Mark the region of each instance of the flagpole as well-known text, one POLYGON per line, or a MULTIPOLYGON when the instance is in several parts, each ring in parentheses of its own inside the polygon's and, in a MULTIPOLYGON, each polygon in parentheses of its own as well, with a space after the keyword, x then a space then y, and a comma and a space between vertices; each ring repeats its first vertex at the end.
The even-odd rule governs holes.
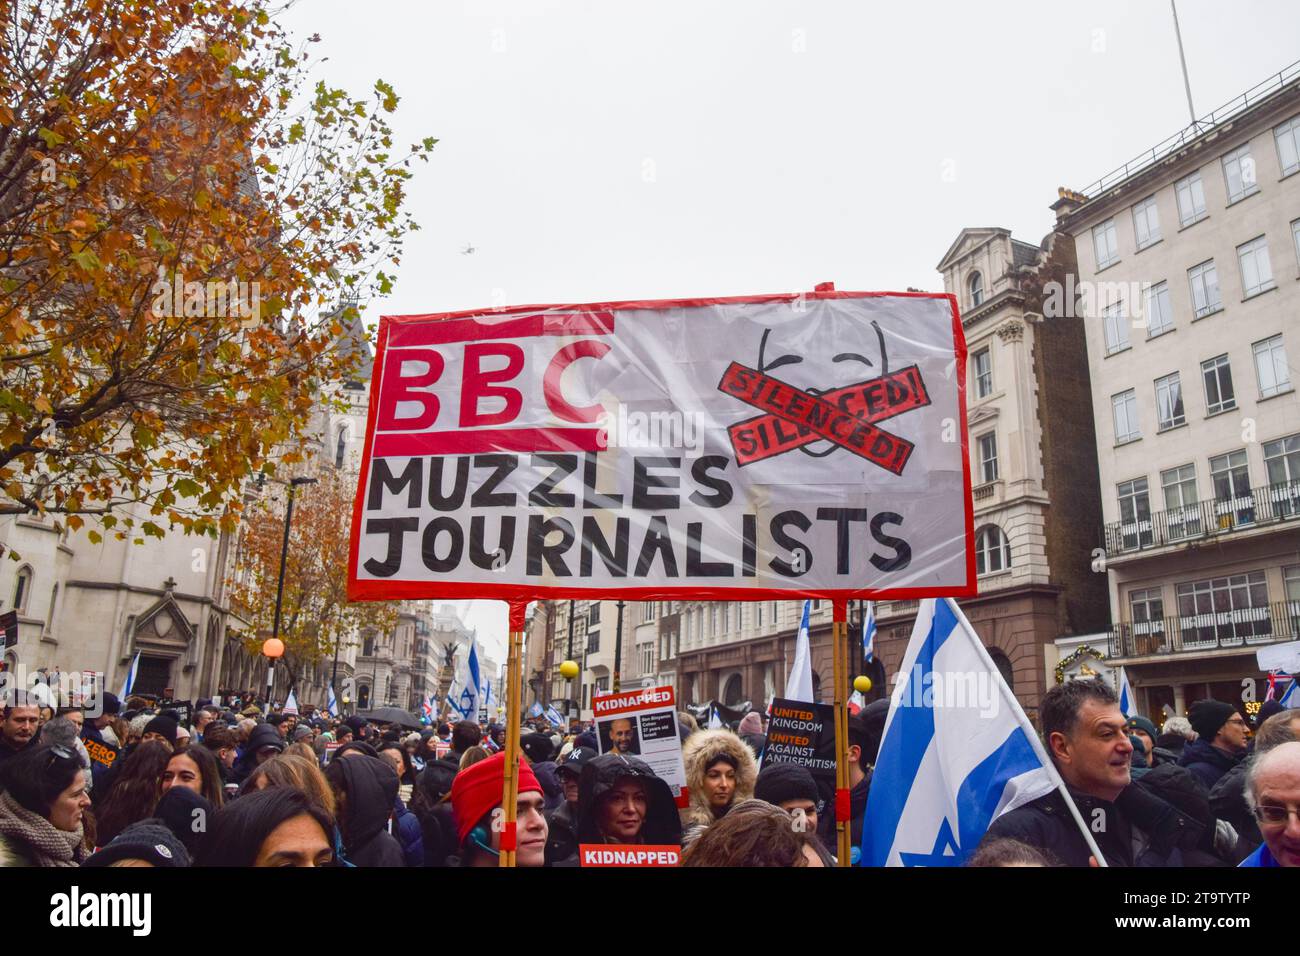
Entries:
POLYGON ((835 725, 836 767, 836 798, 837 866, 848 868, 851 864, 851 806, 848 763, 847 690, 848 682, 848 631, 846 599, 836 598, 833 602, 833 636, 832 640, 833 672, 833 702, 835 725))
POLYGON ((520 747, 519 727, 521 708, 521 663, 525 621, 526 602, 512 601, 509 605, 509 647, 507 661, 507 688, 504 773, 502 806, 504 827, 501 833, 498 866, 504 868, 514 868, 516 864, 517 827, 518 767, 520 747))
MULTIPOLYGON (((1072 798, 1051 757, 1047 752, 1037 733, 1031 732, 1025 734, 1056 788, 1060 792, 1090 851, 1096 859, 1099 867, 1109 867, 1072 798)), ((982 642, 978 640, 973 642, 988 672, 997 676, 996 684, 1005 701, 1022 723, 1028 724, 1028 719, 1016 698, 1005 683, 982 642)), ((959 621, 972 634, 978 635, 955 600, 944 598, 959 621)))

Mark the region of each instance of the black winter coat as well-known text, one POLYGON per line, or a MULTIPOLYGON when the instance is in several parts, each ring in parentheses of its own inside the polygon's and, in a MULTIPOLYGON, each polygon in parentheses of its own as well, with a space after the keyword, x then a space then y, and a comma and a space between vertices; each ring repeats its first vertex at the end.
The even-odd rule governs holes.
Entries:
MULTIPOLYGON (((1204 788, 1184 769, 1171 765, 1160 765, 1129 785, 1113 803, 1070 789, 1071 796, 1109 867, 1155 867, 1224 864, 1207 849, 1212 845, 1214 829, 1204 788)), ((1087 867, 1092 853, 1059 791, 1054 791, 994 820, 981 845, 1000 838, 1016 839, 1046 853, 1057 862, 1074 867, 1087 867)))
POLYGON ((647 796, 647 810, 637 842, 656 845, 680 845, 682 828, 679 814, 670 786, 639 758, 610 753, 592 759, 583 767, 579 782, 579 797, 574 820, 574 848, 572 856, 556 861, 558 865, 578 865, 578 845, 607 842, 598 825, 597 811, 601 798, 621 780, 631 777, 643 781, 647 796))
POLYGON ((336 791, 342 790, 344 805, 341 822, 344 852, 348 861, 358 867, 403 867, 406 862, 401 845, 387 830, 387 823, 393 811, 398 792, 398 778, 391 766, 382 760, 362 754, 346 756, 331 762, 326 771, 327 778, 336 791))
POLYGON ((1227 754, 1203 740, 1199 739, 1187 743, 1178 763, 1192 772, 1208 791, 1212 790, 1219 779, 1241 761, 1241 757, 1227 754))

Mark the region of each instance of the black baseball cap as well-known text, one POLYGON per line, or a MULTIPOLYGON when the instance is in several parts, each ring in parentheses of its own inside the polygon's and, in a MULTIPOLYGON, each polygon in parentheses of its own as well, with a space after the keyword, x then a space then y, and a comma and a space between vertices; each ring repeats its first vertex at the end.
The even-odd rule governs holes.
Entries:
POLYGON ((563 760, 558 763, 556 769, 557 773, 571 772, 580 776, 583 766, 588 762, 598 756, 597 751, 587 747, 575 747, 563 760))

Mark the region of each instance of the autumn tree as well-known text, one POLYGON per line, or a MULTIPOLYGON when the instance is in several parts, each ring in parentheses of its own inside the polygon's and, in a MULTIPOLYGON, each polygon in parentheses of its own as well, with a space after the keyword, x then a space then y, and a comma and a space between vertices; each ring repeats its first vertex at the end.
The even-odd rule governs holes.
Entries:
MULTIPOLYGON (((295 674, 333 654, 338 643, 370 629, 386 633, 396 625, 398 602, 347 602, 347 581, 352 505, 356 487, 354 474, 325 465, 316 470, 317 482, 295 488, 289 545, 286 553, 280 629, 291 671, 295 674)), ((229 583, 232 603, 250 623, 247 649, 256 655, 263 640, 272 634, 289 487, 276 482, 266 482, 260 500, 245 512, 233 577, 229 583)))
POLYGON ((0 490, 0 514, 54 514, 74 529, 93 518, 120 537, 162 536, 169 528, 212 534, 237 526, 246 477, 293 461, 322 384, 345 377, 358 351, 335 348, 348 319, 334 307, 388 291, 404 233, 416 227, 402 208, 413 159, 426 159, 434 140, 397 148, 388 122, 399 98, 382 80, 365 100, 311 80, 306 43, 296 45, 271 18, 261 0, 13 0, 0 6, 0 490))

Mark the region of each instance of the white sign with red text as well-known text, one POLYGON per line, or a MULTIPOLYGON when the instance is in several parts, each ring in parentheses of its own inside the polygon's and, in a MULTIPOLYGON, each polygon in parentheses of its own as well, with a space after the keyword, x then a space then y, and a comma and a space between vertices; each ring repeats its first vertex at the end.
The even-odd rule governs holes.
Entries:
POLYGON ((615 752, 640 758, 662 779, 667 782, 679 807, 685 807, 688 797, 674 692, 670 685, 592 697, 592 705, 601 754, 615 752))

